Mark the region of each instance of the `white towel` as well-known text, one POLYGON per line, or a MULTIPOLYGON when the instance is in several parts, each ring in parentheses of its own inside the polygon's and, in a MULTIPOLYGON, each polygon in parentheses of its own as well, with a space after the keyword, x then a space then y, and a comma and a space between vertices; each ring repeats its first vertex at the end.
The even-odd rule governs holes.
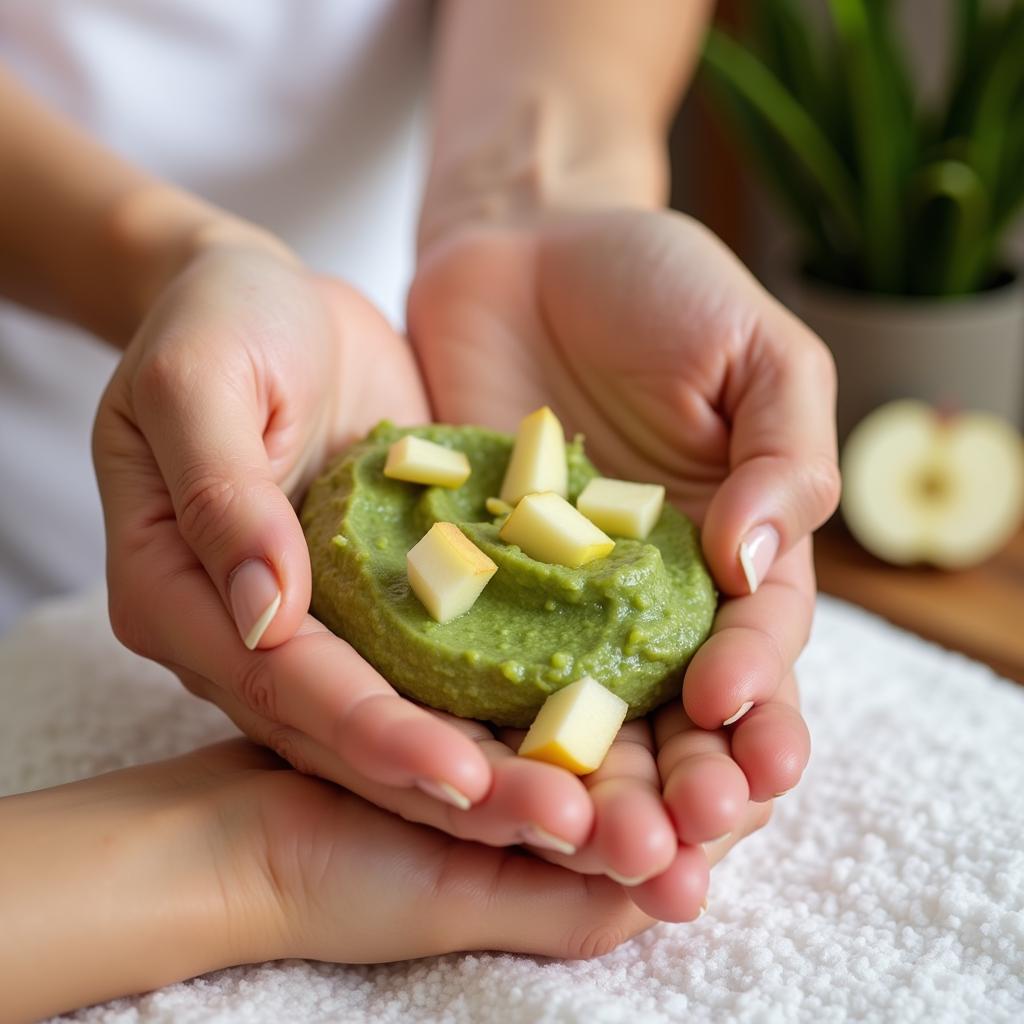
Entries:
MULTIPOLYGON (((997 679, 986 668, 932 646, 846 605, 822 598, 813 639, 800 664, 806 714, 814 737, 814 757, 800 788, 780 801, 770 826, 744 843, 713 873, 708 914, 692 925, 659 926, 599 961, 567 963, 501 955, 452 956, 400 965, 348 967, 294 961, 227 970, 148 994, 77 1012, 68 1019, 98 1022, 343 1022, 357 1024, 514 1021, 601 1024, 652 1022, 836 1022, 851 1021, 1024 1022, 1024 689, 997 679)), ((102 596, 46 606, 0 642, 0 793, 50 785, 126 764, 168 756, 232 734, 218 712, 187 695, 167 673, 120 650, 106 626, 102 596)))

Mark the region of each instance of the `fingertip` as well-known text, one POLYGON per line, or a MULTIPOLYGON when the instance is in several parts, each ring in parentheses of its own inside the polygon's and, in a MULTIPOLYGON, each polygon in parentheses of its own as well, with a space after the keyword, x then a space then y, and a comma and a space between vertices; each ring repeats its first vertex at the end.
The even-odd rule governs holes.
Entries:
POLYGON ((275 486, 274 505, 279 506, 259 526, 257 531, 246 543, 245 550, 260 553, 243 555, 227 574, 226 589, 227 603, 240 636, 247 649, 267 650, 278 646, 294 636, 302 624, 310 606, 312 584, 310 558, 303 532, 291 506, 275 486))
POLYGON ((715 840, 734 829, 745 811, 749 797, 748 782, 743 772, 731 758, 724 754, 710 753, 689 758, 680 763, 669 779, 665 789, 665 802, 671 815, 679 840, 686 844, 694 845, 715 840))
POLYGON ((600 788, 611 792, 592 792, 597 810, 592 844, 602 863, 606 865, 606 873, 614 880, 626 886, 634 886, 665 870, 672 862, 678 845, 673 824, 661 800, 653 793, 639 787, 631 780, 619 779, 600 788))
POLYGON ((594 826, 594 806, 589 794, 579 778, 558 767, 518 757, 506 757, 495 766, 493 787, 489 801, 496 815, 507 821, 520 823, 522 842, 565 855, 570 846, 575 853, 589 842, 594 826))
POLYGON ((731 742, 733 756, 747 779, 752 800, 762 802, 784 793, 797 785, 808 763, 810 755, 810 733, 798 710, 791 705, 780 702, 770 702, 759 707, 736 726, 731 742))
POLYGON ((698 846, 681 846, 671 864, 663 873, 628 892, 637 908, 651 917, 661 921, 678 923, 696 920, 703 912, 710 879, 710 870, 707 858, 698 846))
POLYGON ((683 704, 687 716, 700 728, 714 730, 733 724, 748 714, 757 702, 771 696, 782 670, 776 650, 766 643, 764 637, 749 629, 735 627, 715 632, 694 655, 684 677, 683 704))
POLYGON ((391 692, 367 699, 346 719, 343 731, 333 746, 336 753, 366 775, 383 784, 404 787, 418 786, 436 797, 443 792, 445 801, 460 808, 467 800, 470 807, 486 797, 492 785, 491 766, 477 743, 437 717, 391 692))

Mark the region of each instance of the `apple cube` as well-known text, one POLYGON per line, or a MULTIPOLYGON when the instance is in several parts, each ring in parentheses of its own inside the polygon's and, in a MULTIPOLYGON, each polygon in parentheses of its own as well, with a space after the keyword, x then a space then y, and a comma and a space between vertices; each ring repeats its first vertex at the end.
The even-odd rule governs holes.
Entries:
POLYGON ((595 478, 588 483, 577 499, 577 508, 592 522, 607 533, 640 540, 646 539, 660 517, 665 497, 665 488, 661 485, 637 483, 604 478, 595 478))
POLYGON ((471 466, 465 454, 413 435, 408 435, 389 446, 386 463, 383 472, 389 478, 421 484, 456 488, 465 483, 471 473, 471 466))
POLYGON ((550 408, 545 406, 524 418, 520 423, 500 493, 500 499, 513 506, 525 495, 537 492, 553 492, 564 497, 568 492, 568 474, 564 433, 561 424, 550 408))
POLYGON ((433 618, 440 623, 448 622, 469 610, 498 568, 495 563, 469 540, 455 524, 443 522, 434 524, 424 536, 407 554, 407 574, 411 588, 433 618))
POLYGON ((563 497, 555 493, 548 492, 527 495, 520 500, 498 532, 502 540, 519 546, 528 556, 542 562, 576 568, 607 555, 613 550, 615 542, 604 533, 563 497))
POLYGON ((584 677, 549 696, 538 713, 519 749, 519 755, 560 766, 578 775, 588 774, 599 768, 616 737, 628 711, 628 703, 590 677, 584 677))

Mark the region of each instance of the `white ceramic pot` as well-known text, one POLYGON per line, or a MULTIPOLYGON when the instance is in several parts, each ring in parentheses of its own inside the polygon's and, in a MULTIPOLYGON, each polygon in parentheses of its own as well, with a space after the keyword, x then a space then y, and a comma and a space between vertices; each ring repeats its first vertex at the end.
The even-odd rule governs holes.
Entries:
POLYGON ((925 299, 882 296, 831 288, 803 278, 789 288, 792 307, 826 342, 835 356, 839 381, 837 417, 841 442, 862 417, 885 401, 906 397, 921 399, 941 408, 986 410, 1000 415, 1024 428, 1024 287, 1019 276, 1007 284, 976 295, 946 299, 925 299))

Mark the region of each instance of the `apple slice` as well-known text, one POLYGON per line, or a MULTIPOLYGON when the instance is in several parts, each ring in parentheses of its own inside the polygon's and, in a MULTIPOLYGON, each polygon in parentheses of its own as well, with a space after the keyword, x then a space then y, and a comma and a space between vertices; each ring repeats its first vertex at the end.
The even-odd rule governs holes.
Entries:
POLYGON ((658 520, 664 504, 665 489, 662 485, 637 483, 605 478, 595 478, 588 483, 578 497, 576 507, 592 522, 607 533, 634 539, 645 540, 658 520))
POLYGON ((628 703, 590 677, 584 677, 548 696, 518 750, 519 755, 560 766, 577 775, 589 774, 599 768, 616 737, 628 711, 628 703))
POLYGON ((471 467, 468 458, 463 452, 453 450, 410 434, 390 446, 383 472, 386 477, 409 482, 455 488, 461 486, 471 475, 471 467))
POLYGON ((469 540, 455 524, 438 521, 407 554, 407 575, 411 588, 433 618, 440 623, 448 622, 469 610, 498 568, 496 564, 469 540))
POLYGON ((530 493, 551 491, 564 497, 568 494, 568 474, 564 433, 561 424, 549 407, 545 406, 524 418, 519 425, 515 441, 500 492, 500 499, 510 505, 514 505, 524 496, 530 493))
POLYGON ((563 497, 554 493, 546 492, 527 495, 520 500, 499 531, 499 537, 508 543, 517 545, 530 557, 543 562, 577 568, 597 558, 605 556, 613 550, 615 542, 605 534, 563 497))
POLYGON ((1024 446, 1017 431, 1007 422, 990 414, 976 413, 942 416, 922 402, 906 400, 887 404, 869 415, 852 432, 846 444, 842 462, 844 485, 841 507, 845 521, 858 542, 882 560, 901 565, 923 562, 951 570, 979 563, 997 551, 1010 539, 1024 517, 1024 446))

